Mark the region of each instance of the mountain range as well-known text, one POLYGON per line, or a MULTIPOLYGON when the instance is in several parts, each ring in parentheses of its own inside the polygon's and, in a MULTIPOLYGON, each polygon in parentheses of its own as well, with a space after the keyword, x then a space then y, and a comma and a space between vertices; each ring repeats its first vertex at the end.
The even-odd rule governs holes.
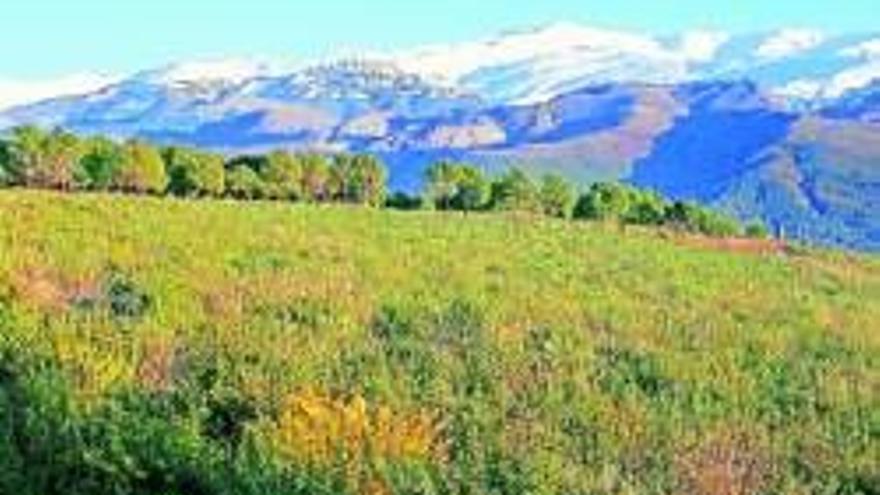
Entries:
POLYGON ((560 24, 538 29, 507 33, 487 40, 386 54, 375 53, 301 64, 224 60, 177 64, 135 74, 82 94, 61 96, 0 111, 0 129, 27 123, 124 137, 144 137, 164 143, 204 146, 231 154, 279 148, 377 153, 389 164, 393 189, 417 189, 425 165, 442 158, 469 160, 495 171, 514 165, 539 173, 553 170, 581 183, 619 178, 672 196, 716 206, 746 219, 762 219, 778 233, 812 242, 880 251, 880 35, 827 35, 814 30, 791 29, 765 34, 735 35, 704 31, 668 36, 652 36, 560 24))

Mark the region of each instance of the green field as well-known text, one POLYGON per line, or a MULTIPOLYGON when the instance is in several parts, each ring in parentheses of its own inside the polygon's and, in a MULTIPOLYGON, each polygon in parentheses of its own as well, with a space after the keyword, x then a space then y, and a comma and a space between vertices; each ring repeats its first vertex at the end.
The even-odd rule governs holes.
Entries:
POLYGON ((569 494, 880 494, 880 260, 866 256, 795 249, 752 252, 661 231, 515 215, 385 211, 354 207, 201 201, 0 190, 0 492, 22 495, 79 494, 569 494))

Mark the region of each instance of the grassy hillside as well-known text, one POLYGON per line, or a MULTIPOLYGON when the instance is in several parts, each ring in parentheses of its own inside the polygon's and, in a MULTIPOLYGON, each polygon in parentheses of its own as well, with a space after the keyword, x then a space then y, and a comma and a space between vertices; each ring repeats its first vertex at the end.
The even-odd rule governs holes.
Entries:
POLYGON ((0 494, 263 494, 267 493, 646 494, 880 494, 880 262, 873 258, 673 237, 659 232, 513 216, 394 212, 332 206, 302 206, 0 191, 0 494))

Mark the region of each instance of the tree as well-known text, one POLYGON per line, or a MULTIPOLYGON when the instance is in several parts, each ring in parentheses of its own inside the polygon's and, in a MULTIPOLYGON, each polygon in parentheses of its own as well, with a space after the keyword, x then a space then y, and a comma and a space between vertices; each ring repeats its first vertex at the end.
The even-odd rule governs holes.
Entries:
POLYGON ((245 166, 240 166, 227 173, 226 178, 226 188, 227 194, 237 199, 260 199, 266 196, 266 186, 259 174, 249 167, 245 166))
POLYGON ((452 202, 457 192, 460 178, 460 167, 452 162, 443 161, 432 164, 426 171, 427 186, 426 191, 426 200, 436 208, 442 210, 448 210, 452 208, 452 202))
POLYGON ((84 150, 74 174, 75 181, 79 187, 91 190, 105 190, 111 188, 114 180, 125 161, 125 154, 119 145, 111 140, 101 137, 86 140, 83 145, 84 150))
POLYGON ((666 223, 687 231, 712 236, 733 236, 738 235, 742 232, 739 223, 733 218, 718 212, 700 206, 693 203, 677 201, 668 207, 665 216, 666 223))
POLYGON ((373 206, 380 206, 385 203, 386 171, 384 166, 376 157, 364 154, 352 155, 341 154, 334 157, 333 164, 331 168, 330 181, 338 199, 344 202, 373 206))
POLYGON ((574 217, 578 219, 607 221, 608 220, 622 220, 629 210, 631 205, 632 194, 625 185, 617 183, 596 183, 591 186, 588 192, 582 195, 575 206, 574 217))
POLYGON ((156 194, 165 192, 169 182, 165 164, 160 153, 153 145, 137 140, 132 140, 125 143, 121 148, 122 160, 114 175, 112 183, 113 188, 121 191, 135 193, 149 193, 156 194))
POLYGON ((629 188, 630 199, 628 211, 624 212, 621 220, 625 223, 641 225, 660 225, 664 223, 666 209, 668 205, 662 197, 653 191, 643 191, 633 188, 629 188))
POLYGON ((481 170, 473 166, 467 165, 461 165, 458 169, 456 190, 451 202, 452 208, 462 211, 475 211, 483 208, 489 199, 490 191, 490 186, 489 182, 481 170))
POLYGON ((541 211, 540 191, 536 184, 521 169, 513 168, 494 182, 491 187, 491 205, 494 210, 505 211, 517 211, 537 213, 541 211))
POLYGON ((67 189, 73 185, 75 171, 82 150, 80 140, 73 134, 57 129, 48 133, 34 126, 24 126, 13 129, 9 149, 10 156, 6 174, 16 183, 30 186, 67 189))
POLYGON ((78 137, 73 134, 60 129, 56 129, 48 134, 45 144, 43 166, 40 171, 40 179, 41 185, 52 188, 67 190, 73 186, 75 173, 82 153, 82 144, 78 137))
POLYGON ((180 196, 219 196, 224 192, 225 180, 224 158, 216 154, 177 147, 165 149, 164 156, 169 178, 168 191, 173 194, 180 196))
POLYGON ((15 177, 12 168, 12 158, 11 145, 8 141, 0 140, 0 186, 10 185, 14 185, 15 181, 15 177))
POLYGON ((266 185, 268 196, 274 199, 295 200, 302 198, 302 187, 303 167, 298 157, 285 151, 274 151, 266 157, 265 168, 262 173, 262 177, 266 185))
POLYGON ((540 189, 540 200, 543 213, 546 215, 559 218, 570 218, 576 199, 574 188, 569 182, 559 175, 553 174, 547 174, 542 177, 540 189))
POLYGON ((330 166, 327 159, 323 155, 315 154, 307 154, 300 157, 302 166, 301 185, 301 193, 304 200, 311 201, 326 201, 332 194, 330 187, 330 166))
POLYGON ((489 198, 490 189, 488 180, 480 169, 472 165, 442 161, 434 164, 427 169, 426 174, 427 185, 425 194, 427 202, 437 209, 446 210, 473 211, 484 207, 489 198))
POLYGON ((7 151, 9 155, 6 174, 12 183, 30 186, 37 185, 37 178, 42 165, 46 143, 47 135, 43 130, 33 126, 23 126, 12 129, 7 151))

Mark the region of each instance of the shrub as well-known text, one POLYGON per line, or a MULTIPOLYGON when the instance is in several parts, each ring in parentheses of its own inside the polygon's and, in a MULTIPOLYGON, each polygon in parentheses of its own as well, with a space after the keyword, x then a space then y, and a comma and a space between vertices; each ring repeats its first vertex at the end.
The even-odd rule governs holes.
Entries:
POLYGON ((143 317, 149 310, 152 303, 150 296, 139 287, 131 280, 120 274, 113 274, 105 284, 105 293, 106 303, 110 312, 114 317, 122 319, 138 319, 143 317))
POLYGON ((745 228, 745 236, 756 239, 766 239, 770 237, 770 233, 766 225, 761 222, 752 222, 747 224, 745 228))
POLYGON ((385 206, 388 208, 407 211, 419 210, 423 208, 424 201, 422 197, 409 195, 403 192, 398 191, 389 196, 386 200, 385 206))

